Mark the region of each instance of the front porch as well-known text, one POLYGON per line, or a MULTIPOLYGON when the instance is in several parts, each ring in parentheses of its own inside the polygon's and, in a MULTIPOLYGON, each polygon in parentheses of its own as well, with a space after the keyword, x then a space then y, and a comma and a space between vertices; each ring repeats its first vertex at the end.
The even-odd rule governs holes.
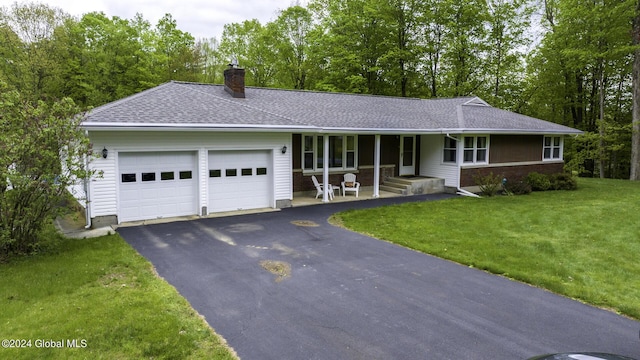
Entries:
MULTIPOLYGON (((415 176, 411 177, 391 177, 386 179, 380 186, 378 198, 389 198, 425 194, 432 194, 445 193, 444 179, 415 176)), ((329 203, 358 201, 375 199, 373 186, 361 186, 357 198, 354 193, 350 192, 343 196, 338 188, 340 183, 334 183, 334 199, 329 201, 329 203)), ((294 192, 291 207, 314 205, 322 204, 322 197, 314 198, 318 191, 314 190, 312 191, 306 191, 294 192)))

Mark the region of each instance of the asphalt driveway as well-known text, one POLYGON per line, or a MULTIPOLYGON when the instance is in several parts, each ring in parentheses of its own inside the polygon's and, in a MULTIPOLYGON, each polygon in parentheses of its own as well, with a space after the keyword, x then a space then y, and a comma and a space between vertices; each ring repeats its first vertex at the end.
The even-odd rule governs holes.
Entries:
POLYGON ((447 195, 376 200, 285 209, 278 212, 123 228, 117 230, 134 248, 153 263, 159 274, 172 284, 236 351, 242 359, 522 359, 541 353, 571 351, 589 351, 610 352, 640 358, 639 322, 528 286, 329 225, 326 220, 331 213, 351 207, 368 207, 403 201, 438 200, 447 195))

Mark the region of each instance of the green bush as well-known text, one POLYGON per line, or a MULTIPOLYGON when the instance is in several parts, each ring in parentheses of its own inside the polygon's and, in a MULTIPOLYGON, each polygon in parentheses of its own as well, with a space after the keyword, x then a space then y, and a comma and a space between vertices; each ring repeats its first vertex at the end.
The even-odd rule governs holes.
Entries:
POLYGON ((480 187, 481 194, 485 196, 489 196, 490 197, 496 195, 501 186, 502 182, 502 176, 498 175, 494 175, 492 172, 487 175, 482 176, 480 175, 475 175, 473 178, 476 185, 480 187))
POLYGON ((531 172, 525 177, 525 182, 530 185, 532 191, 545 191, 551 189, 551 182, 549 176, 535 172, 531 172))
POLYGON ((577 190, 577 182, 575 178, 569 173, 559 173, 555 174, 549 176, 550 181, 552 189, 557 190, 577 190))
POLYGON ((507 181, 505 188, 505 190, 514 195, 524 195, 529 194, 532 192, 532 188, 530 184, 523 180, 519 180, 521 181, 507 181))

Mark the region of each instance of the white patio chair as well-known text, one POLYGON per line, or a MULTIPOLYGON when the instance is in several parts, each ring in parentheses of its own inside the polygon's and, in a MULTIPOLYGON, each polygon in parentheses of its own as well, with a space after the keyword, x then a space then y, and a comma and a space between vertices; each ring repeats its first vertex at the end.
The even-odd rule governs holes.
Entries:
POLYGON ((355 192, 356 197, 358 197, 359 193, 359 191, 360 183, 356 181, 356 175, 352 173, 346 173, 348 174, 344 174, 344 178, 342 182, 341 181, 342 194, 344 198, 346 191, 355 192))
MULTIPOLYGON (((316 188, 317 192, 317 193, 315 197, 317 200, 318 196, 319 196, 323 194, 323 187, 318 181, 315 175, 312 175, 312 180, 316 188)), ((330 200, 333 200, 334 196, 333 190, 334 191, 332 184, 328 184, 328 193, 330 200)))

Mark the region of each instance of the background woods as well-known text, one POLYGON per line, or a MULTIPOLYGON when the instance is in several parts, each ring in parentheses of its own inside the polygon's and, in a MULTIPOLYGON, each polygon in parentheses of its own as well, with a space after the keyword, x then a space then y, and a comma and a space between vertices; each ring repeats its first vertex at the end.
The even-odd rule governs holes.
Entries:
POLYGON ((247 70, 247 85, 255 86, 428 98, 476 95, 495 106, 585 130, 586 134, 571 141, 566 154, 567 166, 585 176, 630 178, 632 166, 640 161, 632 157, 632 100, 634 52, 634 21, 639 3, 635 0, 310 0, 303 5, 299 3, 281 11, 266 25, 254 20, 227 24, 220 38, 197 39, 180 29, 170 13, 152 25, 140 14, 129 20, 94 12, 75 18, 57 9, 35 3, 19 3, 0 9, 0 79, 27 99, 50 102, 70 96, 81 108, 98 106, 170 80, 221 83, 222 71, 233 58, 247 70))

